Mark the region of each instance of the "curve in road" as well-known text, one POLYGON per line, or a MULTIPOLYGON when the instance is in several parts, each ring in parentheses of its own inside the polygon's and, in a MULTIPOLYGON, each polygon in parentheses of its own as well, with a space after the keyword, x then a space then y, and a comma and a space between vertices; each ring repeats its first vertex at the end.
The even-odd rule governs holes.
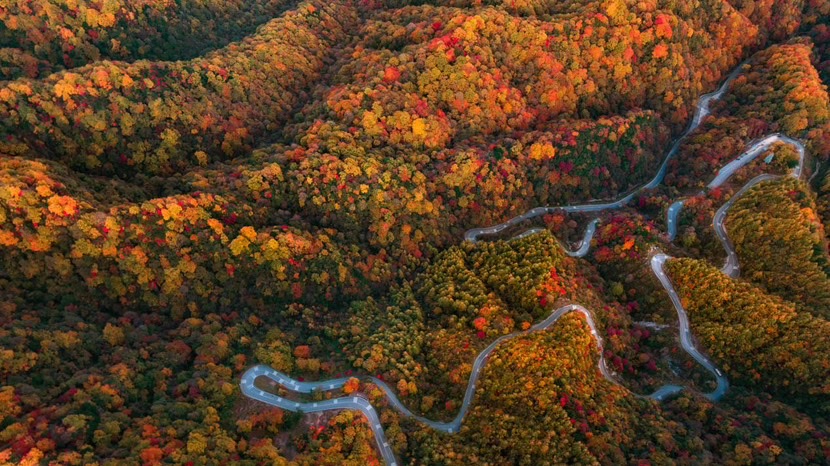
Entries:
POLYGON ((671 257, 659 252, 652 256, 650 263, 653 272, 667 292, 674 306, 678 316, 680 340, 682 348, 700 364, 715 376, 717 383, 716 389, 710 393, 704 394, 704 396, 713 401, 717 401, 722 398, 728 389, 729 385, 728 380, 716 366, 698 350, 693 341, 688 316, 674 287, 664 270, 664 262, 671 257))
POLYGON ((667 227, 668 241, 673 242, 675 238, 677 233, 678 221, 678 216, 684 205, 685 200, 679 200, 670 205, 667 211, 667 227))
MULTIPOLYGON (((347 396, 314 402, 298 402, 257 388, 254 381, 259 377, 267 377, 291 392, 308 394, 318 390, 327 391, 342 388, 348 379, 342 378, 313 382, 301 382, 264 365, 257 365, 248 369, 243 375, 240 382, 242 393, 255 400, 293 412, 316 412, 345 409, 360 411, 365 415, 374 434, 378 448, 387 465, 397 466, 395 455, 387 439, 375 408, 362 396, 347 396)), ((391 406, 405 416, 413 418, 439 431, 451 434, 458 431, 471 405, 480 372, 490 354, 501 342, 531 333, 545 330, 569 312, 578 312, 584 315, 597 344, 599 355, 598 369, 607 380, 620 385, 608 368, 603 353, 603 342, 590 311, 579 304, 569 304, 555 310, 544 320, 526 330, 503 336, 494 341, 476 357, 459 414, 450 422, 434 421, 412 413, 385 382, 374 377, 360 376, 362 380, 371 382, 382 390, 391 406)), ((648 183, 614 202, 553 207, 538 207, 496 226, 467 230, 465 240, 474 242, 482 235, 496 234, 523 221, 558 210, 571 213, 595 212, 622 207, 643 189, 652 189, 660 184, 665 176, 667 165, 677 152, 682 142, 703 120, 709 113, 709 104, 723 95, 742 67, 742 62, 730 74, 716 92, 704 95, 699 99, 694 116, 687 130, 675 141, 654 178, 648 183)), ((694 359, 715 376, 717 383, 716 390, 703 395, 713 401, 719 400, 728 390, 729 384, 722 372, 697 349, 692 338, 688 316, 670 280, 662 267, 669 256, 659 252, 652 256, 651 269, 668 293, 678 315, 681 345, 694 359)), ((800 142, 779 134, 773 134, 758 141, 743 154, 722 168, 708 187, 717 187, 735 172, 775 142, 780 141, 793 144, 798 148, 801 160, 793 175, 800 177, 804 159, 804 146, 800 142)), ((735 199, 756 184, 775 176, 763 175, 752 180, 730 199, 716 214, 715 227, 730 258, 735 255, 723 226, 723 218, 735 199)), ((589 225, 578 250, 565 250, 571 257, 583 257, 587 253, 600 218, 595 218, 589 225)), ((681 385, 665 385, 646 397, 660 402, 684 390, 681 385)), ((672 239, 676 233, 677 215, 684 205, 680 200, 669 208, 668 235, 672 239)), ((543 231, 535 227, 513 238, 518 239, 543 231)), ((723 273, 730 274, 729 259, 723 273)), ((736 256, 733 270, 737 270, 736 256)))
POLYGON ((606 203, 595 203, 560 206, 544 206, 534 208, 521 215, 512 218, 500 224, 489 227, 471 229, 466 232, 464 237, 466 241, 476 242, 479 236, 497 234, 512 226, 533 218, 560 210, 569 213, 575 213, 598 212, 620 208, 626 204, 644 189, 652 189, 660 185, 665 176, 669 161, 676 155, 682 142, 700 125, 704 118, 710 114, 709 106, 712 101, 720 99, 726 91, 731 83, 735 79, 746 62, 742 62, 734 68, 727 78, 715 92, 703 95, 699 98, 693 118, 686 130, 675 141, 665 157, 656 175, 647 183, 621 198, 615 201, 606 203))
MULTIPOLYGON (((567 249, 563 243, 562 247, 566 254, 572 257, 584 257, 590 249, 591 241, 598 225, 600 220, 599 218, 596 218, 590 222, 579 244, 579 247, 575 249, 567 249)), ((544 228, 539 227, 535 227, 526 231, 511 238, 510 241, 518 240, 541 232, 548 231, 544 228)))
MULTIPOLYGON (((313 402, 299 402, 266 391, 256 386, 254 381, 259 377, 266 377, 288 390, 296 393, 307 394, 317 391, 328 391, 342 388, 349 378, 342 378, 313 382, 304 382, 298 381, 281 372, 264 365, 255 365, 247 370, 242 376, 240 386, 242 393, 252 399, 289 411, 306 413, 345 409, 360 411, 365 415, 374 434, 377 445, 385 462, 391 466, 397 466, 397 460, 386 436, 376 410, 369 401, 361 396, 353 395, 313 402)), ((598 366, 601 373, 606 379, 618 385, 622 386, 614 377, 604 358, 603 341, 591 312, 583 306, 576 304, 569 304, 555 310, 545 319, 526 330, 513 333, 499 337, 484 349, 475 359, 460 410, 454 419, 448 422, 435 421, 415 414, 404 405, 388 384, 376 377, 358 376, 361 380, 373 383, 381 389, 392 407, 405 416, 415 419, 436 430, 450 434, 457 433, 472 403, 477 383, 484 365, 497 346, 505 341, 536 332, 544 331, 553 325, 563 316, 571 312, 577 312, 583 314, 595 339, 599 356, 598 366)), ((682 391, 684 387, 673 385, 664 385, 650 395, 643 397, 661 401, 682 391)), ((690 339, 681 340, 685 348, 693 350, 692 356, 707 362, 709 367, 714 367, 692 345, 690 339)), ((714 400, 719 399, 722 393, 714 393, 705 395, 714 400)), ((679 306, 678 313, 685 312, 679 306)))
POLYGON ((716 235, 721 243, 727 254, 725 263, 721 270, 723 273, 732 278, 737 278, 740 274, 740 267, 737 254, 732 243, 727 234, 724 222, 725 222, 727 212, 733 206, 734 202, 750 189, 761 182, 780 178, 779 176, 767 174, 763 174, 754 178, 745 185, 717 210, 713 220, 713 225, 716 235))
MULTIPOLYGON (((328 391, 342 388, 349 378, 342 378, 313 382, 298 381, 281 372, 263 365, 257 365, 250 368, 243 374, 240 385, 243 394, 251 398, 288 411, 306 413, 345 409, 360 411, 365 415, 374 434, 379 451, 388 465, 396 466, 397 462, 375 408, 363 396, 346 396, 315 402, 298 402, 263 390, 255 385, 257 377, 266 377, 288 390, 296 393, 309 394, 315 391, 328 391)), ((488 358, 498 345, 505 341, 547 329, 569 312, 578 312, 583 314, 595 339, 599 356, 598 366, 601 373, 607 380, 622 386, 614 377, 604 358, 603 341, 591 312, 579 304, 570 304, 554 310, 547 318, 524 331, 515 332, 498 338, 485 348, 475 359, 460 410, 454 419, 448 422, 434 421, 415 414, 404 405, 388 384, 376 377, 360 376, 362 380, 373 383, 382 390, 390 405, 404 416, 413 418, 436 430, 450 434, 458 432, 470 408, 481 371, 488 358)), ((715 376, 717 381, 717 388, 704 396, 713 401, 717 401, 727 392, 729 384, 725 376, 695 346, 691 336, 688 317, 673 286, 663 270, 663 263, 670 257, 660 253, 653 256, 651 262, 652 269, 670 296, 678 315, 682 348, 715 376)), ((682 386, 666 384, 646 397, 660 402, 686 389, 682 386)))
MULTIPOLYGON (((796 148, 799 155, 799 162, 790 175, 798 179, 802 176, 806 155, 806 149, 802 142, 778 133, 774 133, 755 141, 748 146, 747 150, 720 169, 714 179, 707 185, 707 189, 714 189, 722 185, 741 168, 749 163, 763 153, 773 144, 779 142, 791 145, 796 148)), ((713 228, 727 255, 725 263, 721 270, 725 274, 736 279, 740 273, 740 267, 736 251, 727 234, 724 222, 728 211, 737 199, 754 186, 761 182, 780 178, 780 176, 768 174, 762 174, 749 181, 724 204, 717 210, 713 220, 713 228)), ((673 241, 676 235, 679 214, 683 206, 684 200, 680 200, 672 204, 667 211, 667 225, 669 241, 673 241)), ((702 190, 697 196, 704 195, 702 190)))

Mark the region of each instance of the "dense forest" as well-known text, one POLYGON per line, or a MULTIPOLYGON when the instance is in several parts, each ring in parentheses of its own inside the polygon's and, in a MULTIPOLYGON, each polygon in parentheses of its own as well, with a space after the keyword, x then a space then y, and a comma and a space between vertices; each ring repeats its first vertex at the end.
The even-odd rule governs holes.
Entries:
POLYGON ((400 464, 827 464, 830 457, 830 253, 830 2, 775 0, 453 0, 441 1, 317 0, 12 0, 0 5, 0 464, 383 464, 385 442, 400 464), (261 376, 255 389, 295 403, 360 398, 377 410, 378 426, 360 411, 339 409, 305 413, 254 400, 239 385, 243 372, 260 363, 300 381, 343 380, 336 388, 303 394, 261 376), (688 348, 679 317, 686 312, 693 344, 731 384, 722 400, 707 399, 717 379, 688 348), (706 187, 723 168, 771 133, 783 136, 715 187, 706 187), (650 262, 660 250, 671 255, 664 268, 679 297, 677 305, 650 262), (543 329, 537 325, 574 303, 588 311, 564 313, 543 329), (737 257, 736 274, 717 270, 732 253, 737 257), (460 420, 451 434, 426 423, 460 420), (722 94, 705 102, 699 98, 725 83, 722 94), (667 217, 671 204, 685 201, 675 220, 667 217), (666 399, 649 395, 667 387, 678 388, 666 399), (720 210, 728 242, 717 233, 720 210), (494 227, 472 240, 464 232, 494 227), (742 189, 765 173, 771 178, 742 189))
POLYGON ((827 320, 796 310, 793 304, 769 296, 748 284, 730 281, 715 269, 692 259, 682 259, 670 264, 670 274, 689 310, 693 328, 698 336, 707 343, 707 348, 724 363, 724 371, 734 374, 735 381, 752 385, 761 384, 772 394, 797 403, 801 403, 820 414, 827 412, 830 374, 827 366, 828 340, 822 337, 830 328, 827 320))
POLYGON ((813 194, 801 183, 789 179, 784 181, 762 184, 746 193, 736 204, 729 219, 728 227, 741 259, 745 278, 762 286, 767 290, 790 300, 801 308, 824 318, 830 317, 830 265, 826 251, 827 234, 818 218, 813 194))
POLYGON ((72 68, 102 60, 179 60, 198 55, 240 39, 253 32, 260 25, 277 16, 290 5, 286 0, 209 0, 205 1, 135 0, 110 0, 99 2, 84 0, 56 1, 38 1, 10 0, 3 5, 0 15, 4 28, 0 33, 0 61, 3 80, 26 76, 33 78, 66 68, 72 68))

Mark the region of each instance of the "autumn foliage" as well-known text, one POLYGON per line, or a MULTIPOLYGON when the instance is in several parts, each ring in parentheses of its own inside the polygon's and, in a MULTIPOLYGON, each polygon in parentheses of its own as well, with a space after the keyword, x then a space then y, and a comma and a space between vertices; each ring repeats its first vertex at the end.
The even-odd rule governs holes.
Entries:
POLYGON ((296 395, 259 379, 256 387, 303 402, 358 395, 372 403, 401 464, 695 463, 821 463, 827 456, 827 228, 830 206, 827 1, 696 0, 684 2, 601 0, 300 1, 266 0, 10 0, 0 5, 0 464, 381 464, 371 428, 360 413, 345 411, 311 417, 267 406, 241 395, 240 374, 256 362, 305 380, 340 379, 343 388, 296 395), (797 159, 793 149, 778 144, 720 189, 695 195, 717 169, 739 154, 750 140, 777 131, 806 141, 811 182, 788 180, 760 186, 736 203, 728 222, 746 275, 734 282, 704 263, 724 254, 711 232, 712 213, 748 178, 764 171, 787 175, 797 159), (650 180, 692 115, 696 101, 746 60, 732 86, 668 166, 665 186, 646 191, 618 211, 602 214, 587 257, 579 260, 566 254, 592 218, 557 210, 476 242, 461 242, 467 229, 498 224, 533 208, 620 198, 650 180), (500 344, 483 368, 470 412, 459 434, 445 437, 398 413, 367 375, 384 380, 408 408, 431 419, 449 420, 458 414, 477 354, 502 336, 529 329, 557 307, 575 302, 590 308, 599 327, 595 336, 575 313, 548 330, 500 344), (693 259, 674 260, 667 267, 689 312, 699 345, 738 387, 719 405, 701 398, 708 375, 677 348, 671 304, 645 264, 656 246, 693 259), (666 242, 663 216, 670 199, 689 195, 677 242, 666 242), (684 395, 660 406, 636 397, 667 382, 691 387, 684 395), (597 335, 616 383, 599 374, 597 335), (533 226, 544 231, 519 239, 510 237, 533 226))

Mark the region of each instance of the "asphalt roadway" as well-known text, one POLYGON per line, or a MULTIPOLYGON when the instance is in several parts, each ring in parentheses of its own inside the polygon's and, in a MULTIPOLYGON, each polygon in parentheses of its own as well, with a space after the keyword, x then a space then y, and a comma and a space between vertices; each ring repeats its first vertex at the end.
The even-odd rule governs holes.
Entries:
MULTIPOLYGON (((240 387, 243 394, 258 401, 289 411, 306 413, 346 409, 360 411, 367 419, 375 437, 378 449, 387 465, 397 466, 398 462, 388 440, 376 410, 361 393, 312 402, 299 402, 259 388, 254 383, 257 378, 264 377, 275 382, 287 391, 303 394, 341 389, 349 378, 340 378, 314 382, 302 382, 264 365, 254 365, 241 376, 240 387)), ((534 332, 544 331, 569 312, 578 312, 584 316, 596 341, 599 357, 598 368, 605 378, 619 385, 618 381, 606 363, 603 353, 603 341, 598 331, 591 311, 578 304, 569 304, 553 311, 547 318, 528 329, 500 337, 483 350, 475 359, 460 410, 452 421, 442 422, 427 419, 411 412, 384 381, 368 376, 357 376, 361 380, 375 384, 383 391, 390 407, 439 431, 449 434, 457 433, 472 403, 476 386, 482 369, 493 350, 504 341, 534 332)), ((465 234, 465 240, 475 242, 480 236, 496 234, 525 220, 556 211, 574 213, 597 212, 623 207, 640 191, 657 187, 665 176, 668 162, 672 159, 687 136, 696 129, 710 112, 709 105, 713 100, 720 99, 742 68, 742 62, 730 74, 716 92, 704 95, 699 99, 694 117, 686 131, 674 142, 658 172, 651 181, 616 201, 552 207, 538 207, 498 225, 468 230, 465 234)), ((727 392, 729 385, 727 378, 696 346, 690 329, 688 316, 663 266, 670 257, 658 251, 650 260, 652 270, 670 297, 678 316, 681 347, 716 378, 717 386, 713 392, 704 394, 709 400, 718 401, 727 392)), ((792 176, 800 177, 803 169, 805 150, 801 142, 780 134, 771 134, 752 143, 745 152, 723 167, 707 187, 711 189, 718 186, 777 141, 794 145, 800 153, 800 162, 792 176)), ((713 222, 716 233, 727 253, 727 261, 722 271, 729 276, 737 276, 739 269, 737 257, 724 227, 726 214, 736 199, 758 183, 777 178, 773 175, 762 175, 750 181, 717 211, 713 222)), ((573 258, 586 256, 600 219, 596 217, 588 226, 579 247, 574 250, 565 249, 573 258)), ((673 240, 677 230, 677 215, 684 205, 681 199, 671 205, 667 212, 668 237, 673 240)), ((666 384, 651 394, 636 396, 662 401, 684 390, 682 386, 666 384)), ((517 240, 544 230, 540 228, 533 228, 513 238, 517 240)))

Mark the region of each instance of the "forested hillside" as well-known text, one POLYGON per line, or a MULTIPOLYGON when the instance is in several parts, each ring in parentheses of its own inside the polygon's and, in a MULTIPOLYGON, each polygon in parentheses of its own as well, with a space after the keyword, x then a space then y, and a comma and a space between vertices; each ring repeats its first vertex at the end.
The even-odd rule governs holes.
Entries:
POLYGON ((25 76, 33 78, 64 68, 71 68, 102 60, 135 60, 139 59, 170 60, 185 59, 240 39, 280 13, 292 4, 286 0, 209 0, 205 1, 137 0, 110 0, 99 2, 86 0, 52 1, 39 1, 9 0, 0 11, 0 20, 4 26, 0 33, 0 75, 4 80, 25 76))
POLYGON ((711 267, 691 259, 681 259, 670 265, 669 271, 691 316, 692 327, 714 355, 724 361, 724 371, 734 373, 736 380, 749 385, 762 384, 773 394, 783 399, 805 404, 818 413, 827 412, 830 370, 826 364, 830 347, 824 337, 830 328, 828 321, 797 310, 791 303, 769 296, 745 283, 734 283, 711 267))
POLYGON ((830 326, 830 223, 830 2, 826 0, 520 0, 180 0, 13 0, 0 3, 0 464, 332 464, 827 464, 830 456, 830 326), (254 367, 278 371, 246 380, 254 367))
POLYGON ((729 220, 728 227, 742 261, 746 278, 779 295, 818 316, 830 318, 830 264, 826 246, 827 234, 818 218, 813 196, 804 185, 792 180, 762 184, 750 191, 736 203, 729 220))

